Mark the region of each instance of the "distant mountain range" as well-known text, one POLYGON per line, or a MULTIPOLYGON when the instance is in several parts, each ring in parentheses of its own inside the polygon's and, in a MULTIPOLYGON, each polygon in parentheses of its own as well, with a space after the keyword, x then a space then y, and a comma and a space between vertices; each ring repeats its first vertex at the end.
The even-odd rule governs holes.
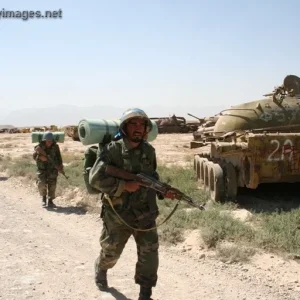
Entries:
POLYGON ((7 125, 3 124, 5 125, 0 125, 0 130, 3 129, 10 129, 15 127, 11 125, 7 125))
MULTIPOLYGON (((10 124, 17 127, 47 126, 52 125, 62 126, 71 125, 77 125, 81 119, 113 119, 120 118, 123 112, 130 107, 95 106, 87 107, 80 107, 73 105, 60 105, 51 107, 30 108, 22 109, 13 111, 4 115, 0 115, 0 124, 10 124)), ((149 117, 167 117, 173 115, 184 117, 188 120, 196 120, 192 117, 187 115, 188 112, 199 118, 214 115, 220 112, 221 110, 229 107, 228 105, 224 105, 216 107, 187 106, 180 106, 168 107, 155 105, 157 106, 139 106, 147 113, 149 117)))

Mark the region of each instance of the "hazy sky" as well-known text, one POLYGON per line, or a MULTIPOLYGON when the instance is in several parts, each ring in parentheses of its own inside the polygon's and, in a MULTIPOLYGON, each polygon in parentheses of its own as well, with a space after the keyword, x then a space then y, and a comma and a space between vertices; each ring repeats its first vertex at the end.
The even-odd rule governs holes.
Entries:
POLYGON ((300 75, 300 64, 299 53, 300 45, 298 20, 300 8, 300 1, 256 1, 252 0, 220 1, 163 0, 159 1, 102 1, 98 0, 84 1, 30 1, 2 0, 0 10, 62 10, 62 19, 0 19, 1 59, 0 81, 1 85, 0 102, 4 104, 5 112, 22 108, 40 107, 59 104, 74 104, 80 106, 104 105, 123 106, 134 106, 154 104, 163 104, 169 106, 180 104, 206 106, 225 104, 231 105, 260 98, 282 82, 285 76, 289 74, 300 75))

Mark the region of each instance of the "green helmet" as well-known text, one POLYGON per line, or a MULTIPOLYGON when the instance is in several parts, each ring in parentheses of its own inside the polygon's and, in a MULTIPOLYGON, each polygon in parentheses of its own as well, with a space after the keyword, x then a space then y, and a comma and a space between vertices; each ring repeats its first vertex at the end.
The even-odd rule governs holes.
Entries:
POLYGON ((53 141, 54 139, 53 133, 48 131, 49 132, 45 132, 43 135, 42 140, 45 141, 53 141))
POLYGON ((146 132, 149 133, 152 129, 152 125, 151 121, 147 115, 142 109, 136 108, 130 108, 124 112, 120 120, 120 128, 124 133, 124 126, 130 119, 137 118, 141 118, 145 120, 146 122, 146 132))

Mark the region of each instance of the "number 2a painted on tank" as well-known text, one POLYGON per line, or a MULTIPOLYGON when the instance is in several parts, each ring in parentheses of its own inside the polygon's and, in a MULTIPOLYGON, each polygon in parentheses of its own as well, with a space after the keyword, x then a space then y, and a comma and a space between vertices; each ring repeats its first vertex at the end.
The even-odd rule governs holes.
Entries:
POLYGON ((282 144, 282 141, 275 139, 274 139, 270 141, 270 144, 275 146, 276 147, 272 149, 274 150, 268 155, 267 160, 268 161, 283 161, 288 154, 289 154, 288 159, 290 162, 293 158, 294 148, 292 140, 288 139, 286 139, 282 144))

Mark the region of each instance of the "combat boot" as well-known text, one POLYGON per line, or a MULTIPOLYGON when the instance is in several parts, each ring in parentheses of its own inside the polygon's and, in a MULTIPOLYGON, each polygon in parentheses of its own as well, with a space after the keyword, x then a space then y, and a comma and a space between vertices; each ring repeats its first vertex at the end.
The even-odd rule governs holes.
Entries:
POLYGON ((154 300, 151 298, 152 292, 152 288, 145 287, 141 286, 140 288, 140 292, 138 300, 154 300))
POLYGON ((99 289, 99 290, 103 291, 108 289, 107 274, 107 270, 100 270, 100 271, 96 273, 95 280, 95 282, 97 286, 99 289))
POLYGON ((53 208, 55 206, 53 202, 53 199, 49 197, 48 200, 48 207, 53 208))
POLYGON ((42 207, 46 207, 46 196, 43 196, 42 199, 42 207))

